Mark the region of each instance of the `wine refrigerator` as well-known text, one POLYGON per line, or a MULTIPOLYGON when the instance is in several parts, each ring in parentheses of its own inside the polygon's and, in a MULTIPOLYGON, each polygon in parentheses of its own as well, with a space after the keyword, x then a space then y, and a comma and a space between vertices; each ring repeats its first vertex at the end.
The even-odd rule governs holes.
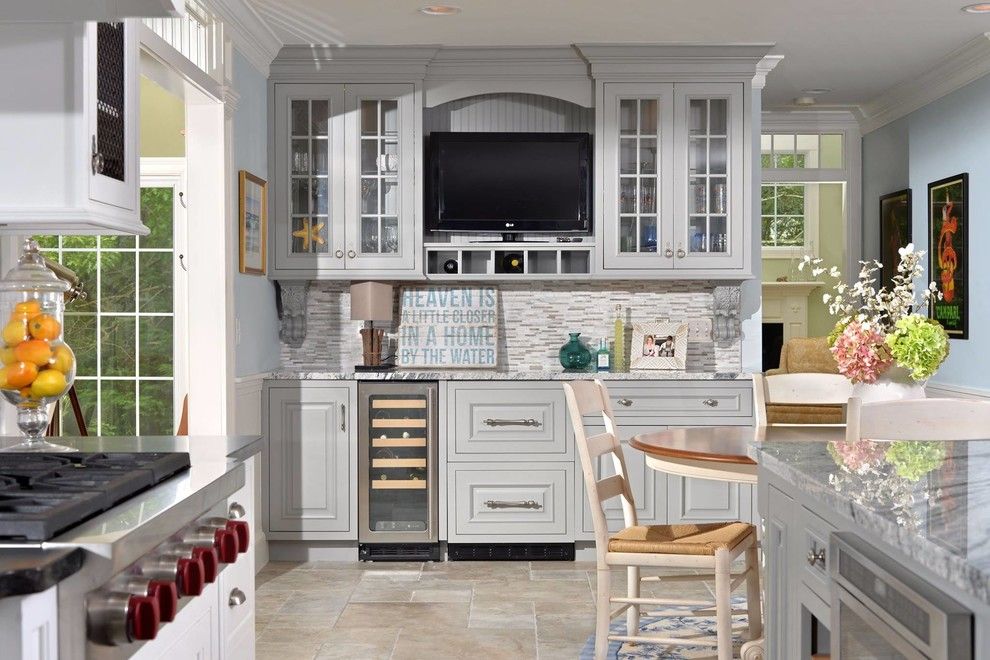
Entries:
POLYGON ((358 475, 359 499, 359 553, 362 560, 439 561, 438 516, 437 382, 412 382, 361 382, 358 387, 359 451, 358 475))

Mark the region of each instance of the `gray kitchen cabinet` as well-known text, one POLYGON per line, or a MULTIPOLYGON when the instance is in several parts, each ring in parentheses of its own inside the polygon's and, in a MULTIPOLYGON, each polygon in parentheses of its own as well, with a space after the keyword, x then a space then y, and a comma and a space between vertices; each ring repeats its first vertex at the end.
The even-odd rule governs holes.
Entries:
POLYGON ((266 383, 268 448, 268 535, 271 540, 357 540, 356 471, 356 445, 351 439, 357 416, 353 404, 356 395, 354 383, 306 381, 271 381, 266 383))
POLYGON ((737 520, 752 522, 752 509, 753 485, 694 478, 688 478, 670 475, 667 481, 667 520, 668 524, 718 522, 737 520))
MULTIPOLYGON (((791 613, 798 595, 790 572, 791 561, 767 561, 765 574, 767 610, 774 614, 765 618, 767 658, 799 658, 797 636, 793 634, 797 623, 791 613)), ((797 506, 791 497, 770 486, 767 509, 764 515, 766 528, 763 540, 764 550, 769 556, 788 557, 791 553, 794 520, 797 506)))

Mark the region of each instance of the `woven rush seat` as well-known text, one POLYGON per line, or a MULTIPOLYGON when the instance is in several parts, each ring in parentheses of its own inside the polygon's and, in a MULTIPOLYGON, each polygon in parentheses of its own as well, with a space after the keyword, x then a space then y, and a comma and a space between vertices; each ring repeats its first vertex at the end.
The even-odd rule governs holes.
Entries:
POLYGON ((643 553, 714 556, 718 549, 730 550, 756 531, 754 526, 743 522, 722 523, 634 526, 628 527, 611 536, 608 545, 608 551, 616 553, 643 553))

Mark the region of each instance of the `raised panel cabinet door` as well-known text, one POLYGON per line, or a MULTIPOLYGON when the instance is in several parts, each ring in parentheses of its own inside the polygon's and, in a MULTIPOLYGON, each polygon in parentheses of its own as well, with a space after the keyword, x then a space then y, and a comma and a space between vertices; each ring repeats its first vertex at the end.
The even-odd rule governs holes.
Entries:
POLYGON ((415 268, 418 227, 415 188, 416 181, 415 116, 415 86, 411 84, 347 84, 345 95, 346 119, 346 261, 348 269, 384 271, 407 271, 415 268))
POLYGON ((270 234, 273 240, 274 275, 314 277, 321 271, 341 270, 345 267, 344 184, 344 88, 338 84, 277 84, 274 93, 274 166, 272 173, 274 192, 270 234))
POLYGON ((753 490, 752 485, 730 482, 669 475, 667 483, 667 514, 669 524, 704 522, 718 522, 739 520, 751 523, 753 490))
POLYGON ((86 105, 88 129, 85 161, 88 167, 90 199, 129 210, 136 209, 138 192, 137 113, 138 101, 138 24, 131 19, 117 22, 96 22, 87 24, 85 41, 87 64, 85 72, 86 105))
POLYGON ((797 599, 797 590, 791 579, 789 562, 792 525, 795 505, 792 499, 770 486, 766 519, 766 535, 762 542, 765 554, 767 611, 774 614, 766 617, 767 633, 767 652, 769 660, 785 660, 798 656, 796 652, 797 623, 792 614, 792 599, 797 599))
POLYGON ((269 393, 270 486, 269 503, 269 527, 272 532, 351 532, 351 495, 350 481, 351 463, 355 460, 348 434, 349 388, 307 387, 303 388, 270 388, 269 393))
POLYGON ((744 266, 744 226, 749 213, 746 209, 745 183, 743 85, 739 83, 697 84, 675 84, 674 123, 676 127, 673 164, 674 198, 673 228, 675 243, 674 268, 721 269, 738 269, 744 266))
POLYGON ((673 159, 674 130, 673 85, 666 83, 605 83, 603 87, 602 118, 599 124, 600 136, 596 136, 596 151, 598 158, 601 218, 603 222, 604 269, 668 269, 673 267, 673 239, 671 227, 673 181, 670 170, 673 159))
MULTIPOLYGON (((621 424, 621 432, 623 437, 622 448, 639 524, 644 525, 666 524, 667 520, 666 501, 668 475, 650 468, 646 463, 644 453, 628 446, 627 439, 638 434, 663 429, 656 426, 640 426, 621 424)), ((578 528, 579 539, 592 539, 594 531, 587 491, 579 458, 576 458, 576 496, 575 511, 580 512, 578 528)), ((610 532, 616 532, 625 526, 620 498, 613 498, 603 504, 610 532)), ((613 459, 608 457, 599 457, 597 465, 597 476, 599 480, 615 473, 613 459)), ((587 426, 587 432, 589 436, 605 432, 603 427, 587 426)))

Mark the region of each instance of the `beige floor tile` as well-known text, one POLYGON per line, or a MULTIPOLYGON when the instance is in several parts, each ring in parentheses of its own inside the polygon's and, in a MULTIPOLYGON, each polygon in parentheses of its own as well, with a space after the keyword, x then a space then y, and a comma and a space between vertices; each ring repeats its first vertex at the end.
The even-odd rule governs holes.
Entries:
POLYGON ((493 629, 525 629, 534 630, 536 626, 534 603, 530 601, 489 601, 476 599, 472 602, 468 624, 468 628, 493 629))
POLYGON ((358 603, 373 602, 410 602, 416 583, 397 583, 386 581, 372 580, 359 582, 352 591, 349 598, 350 602, 358 603))
POLYGON ((590 602, 592 598, 592 593, 588 581, 554 580, 526 580, 511 581, 507 580, 485 581, 478 581, 475 585, 475 597, 491 598, 498 597, 508 600, 525 600, 537 602, 557 601, 590 602))
POLYGON ((573 569, 540 569, 534 568, 530 574, 532 580, 556 580, 585 581, 589 578, 587 570, 573 569))
POLYGON ((595 622, 594 616, 565 614, 545 615, 536 615, 537 623, 537 635, 539 642, 572 643, 582 643, 588 636, 594 632, 595 622))
POLYGON ((489 562, 456 561, 452 562, 437 562, 424 564, 423 572, 424 576, 438 573, 446 575, 452 579, 460 579, 487 580, 504 578, 521 579, 528 576, 531 565, 527 562, 489 562))
POLYGON ((344 608, 348 602, 347 596, 332 596, 328 597, 300 591, 292 592, 292 594, 277 611, 277 615, 328 615, 332 614, 335 618, 344 608))
POLYGON ((436 630, 467 629, 469 605, 465 603, 413 603, 349 603, 335 623, 337 628, 356 628, 367 627, 371 621, 383 628, 420 628, 436 630))
POLYGON ((472 599, 472 589, 458 589, 430 588, 428 589, 418 589, 412 592, 412 602, 453 603, 470 603, 472 599))
POLYGON ((538 660, 576 660, 579 656, 581 651, 584 647, 585 642, 576 643, 574 642, 540 642, 538 645, 538 660))
POLYGON ((285 616, 279 615, 271 618, 269 623, 256 639, 259 644, 310 644, 314 646, 312 651, 315 655, 316 647, 326 642, 333 630, 334 621, 335 617, 326 617, 318 615, 299 615, 285 616))
POLYGON ((309 660, 313 658, 321 644, 314 642, 306 642, 288 643, 280 642, 276 643, 260 642, 256 643, 256 660, 309 660))
POLYGON ((397 629, 384 629, 370 627, 366 628, 355 628, 335 629, 325 643, 318 650, 316 657, 320 660, 386 660, 390 658, 399 632, 397 629))
POLYGON ((435 630, 407 628, 400 632, 392 656, 393 660, 422 660, 427 657, 431 660, 474 658, 483 658, 487 660, 523 660, 529 658, 536 659, 536 639, 532 631, 522 630, 435 630))

